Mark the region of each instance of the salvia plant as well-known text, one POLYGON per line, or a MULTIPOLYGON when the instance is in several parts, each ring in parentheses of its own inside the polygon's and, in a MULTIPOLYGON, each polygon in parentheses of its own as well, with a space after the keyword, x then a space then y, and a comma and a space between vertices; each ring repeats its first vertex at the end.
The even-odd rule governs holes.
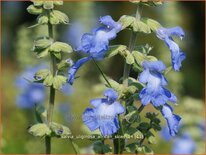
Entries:
MULTIPOLYGON (((156 20, 141 16, 140 11, 143 5, 149 7, 161 5, 162 1, 131 1, 137 8, 135 16, 127 15, 123 15, 117 22, 109 15, 100 17, 99 22, 101 26, 93 29, 90 33, 86 33, 82 36, 80 46, 74 49, 68 44, 56 40, 53 33, 54 27, 60 24, 69 24, 69 19, 66 14, 56 9, 56 6, 63 5, 63 1, 40 1, 34 0, 27 10, 30 14, 37 15, 37 23, 32 28, 43 25, 48 27, 48 35, 37 38, 34 42, 32 50, 38 58, 42 59, 49 58, 51 63, 50 69, 44 68, 36 71, 30 80, 35 85, 29 86, 24 86, 28 89, 24 92, 23 96, 28 95, 32 96, 29 91, 30 87, 34 87, 40 95, 37 99, 31 103, 35 106, 35 111, 38 122, 28 128, 28 132, 34 136, 43 137, 45 140, 46 154, 51 153, 51 138, 65 138, 71 141, 71 143, 76 153, 80 153, 77 145, 71 137, 72 133, 66 125, 59 124, 52 119, 55 105, 55 92, 62 89, 65 85, 72 85, 78 77, 76 75, 77 71, 86 63, 93 62, 105 81, 106 90, 102 93, 104 97, 92 99, 90 103, 92 107, 86 109, 82 115, 82 121, 91 131, 100 130, 99 134, 93 134, 92 143, 92 147, 95 153, 101 154, 112 153, 116 154, 131 153, 153 153, 152 149, 150 145, 156 143, 155 138, 155 132, 161 131, 160 120, 158 117, 163 117, 167 124, 170 136, 175 136, 178 132, 178 127, 180 123, 181 117, 176 115, 171 104, 176 105, 177 99, 175 95, 167 89, 168 82, 165 75, 171 70, 180 71, 182 61, 185 59, 185 55, 172 37, 184 38, 184 31, 180 26, 168 28, 164 27, 156 20), (140 33, 147 35, 152 33, 167 46, 171 56, 171 66, 166 66, 163 62, 150 54, 152 47, 147 44, 141 45, 137 45, 137 38, 140 33), (100 66, 98 65, 98 61, 103 61, 117 55, 121 55, 125 63, 122 78, 117 82, 104 73, 100 66), (131 32, 128 46, 119 44, 110 46, 109 42, 115 39, 121 31, 131 32), (50 88, 48 107, 43 104, 37 104, 37 102, 44 102, 45 96, 40 93, 45 89, 43 86, 50 88), (145 106, 151 104, 157 111, 144 114, 142 112, 145 106), (86 56, 74 62, 71 58, 72 53, 78 54, 81 52, 86 56), (135 71, 138 75, 135 79, 129 76, 131 70, 135 71)), ((21 105, 26 107, 26 103, 21 105)))

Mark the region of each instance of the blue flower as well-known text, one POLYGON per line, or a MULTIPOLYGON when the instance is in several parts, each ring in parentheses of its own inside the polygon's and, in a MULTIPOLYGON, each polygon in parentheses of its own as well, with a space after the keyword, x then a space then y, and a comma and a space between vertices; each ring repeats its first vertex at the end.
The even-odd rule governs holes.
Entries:
POLYGON ((169 130, 169 132, 171 136, 175 136, 177 134, 179 127, 179 125, 181 118, 180 116, 173 114, 173 110, 172 107, 167 104, 166 104, 162 106, 161 112, 164 118, 166 119, 169 130))
POLYGON ((100 18, 100 22, 105 25, 104 26, 94 29, 92 33, 86 33, 82 36, 81 40, 81 44, 80 47, 77 48, 77 50, 89 54, 89 56, 81 59, 79 60, 69 69, 68 74, 68 83, 73 84, 76 72, 81 66, 92 59, 92 58, 96 60, 101 60, 103 59, 106 52, 108 51, 109 47, 109 41, 115 38, 117 33, 121 30, 121 24, 117 22, 114 21, 111 17, 112 16, 105 16, 100 18))
POLYGON ((181 67, 181 63, 186 57, 184 52, 182 52, 177 43, 175 43, 172 37, 172 36, 176 36, 180 38, 181 39, 183 39, 184 35, 185 35, 183 29, 180 27, 168 28, 164 28, 162 27, 157 30, 157 37, 162 40, 164 40, 169 49, 170 49, 172 62, 173 68, 175 71, 179 71, 181 67))
POLYGON ((184 134, 184 135, 179 138, 176 138, 174 141, 172 149, 172 154, 194 154, 194 153, 196 146, 194 141, 191 136, 187 133, 184 134))
POLYGON ((72 85, 74 81, 77 70, 84 64, 92 59, 92 57, 88 56, 90 57, 85 57, 80 59, 71 66, 68 72, 68 81, 67 82, 72 85))
POLYGON ((204 140, 205 138, 205 125, 204 121, 201 121, 198 125, 200 131, 200 135, 204 140))
POLYGON ((36 105, 34 104, 42 104, 44 102, 45 98, 45 89, 43 85, 42 84, 32 83, 30 84, 28 84, 28 85, 23 91, 20 95, 17 96, 16 101, 17 106, 21 108, 32 108, 36 105))
POLYGON ((105 16, 100 18, 100 22, 105 25, 106 26, 104 26, 94 29, 92 33, 87 33, 83 35, 81 41, 81 46, 77 49, 80 51, 82 51, 89 54, 91 56, 97 60, 99 60, 103 59, 105 54, 109 48, 109 41, 115 38, 117 33, 121 30, 121 24, 117 22, 114 21, 111 16, 105 16))
POLYGON ((170 135, 168 126, 164 126, 166 127, 163 127, 160 133, 161 138, 162 138, 166 141, 170 141, 172 138, 172 136, 170 135))
POLYGON ((153 62, 145 61, 142 64, 144 70, 140 75, 138 79, 142 83, 147 85, 141 90, 139 96, 143 105, 146 105, 151 102, 155 107, 157 107, 164 104, 169 101, 175 103, 176 101, 177 100, 175 95, 165 88, 163 86, 167 85, 167 81, 163 75, 162 74, 163 70, 164 72, 166 68, 162 61, 157 61, 153 62))
POLYGON ((117 132, 119 128, 118 114, 121 114, 125 112, 124 108, 118 101, 117 103, 118 94, 112 89, 107 89, 104 94, 105 98, 94 99, 90 102, 92 106, 96 107, 94 108, 87 108, 84 112, 82 117, 83 119, 84 124, 86 124, 88 128, 92 131, 93 131, 99 128, 103 136, 106 136, 111 135, 117 132))
POLYGON ((17 77, 15 81, 15 84, 17 88, 21 91, 19 95, 16 98, 16 105, 21 108, 28 108, 26 109, 32 108, 36 105, 34 104, 41 104, 44 102, 45 98, 45 89, 43 85, 39 83, 33 83, 28 81, 28 80, 33 81, 34 79, 34 75, 37 71, 46 67, 46 65, 37 65, 39 66, 32 67, 28 67, 21 76, 17 77))

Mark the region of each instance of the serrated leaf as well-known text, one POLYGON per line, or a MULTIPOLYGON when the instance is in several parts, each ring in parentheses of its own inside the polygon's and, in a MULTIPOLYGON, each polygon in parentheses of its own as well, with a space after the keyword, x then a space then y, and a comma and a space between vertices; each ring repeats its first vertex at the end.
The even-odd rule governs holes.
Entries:
POLYGON ((47 76, 43 82, 44 85, 47 86, 52 86, 53 82, 53 76, 51 74, 47 76))
POLYGON ((53 87, 56 89, 60 90, 62 86, 66 83, 67 79, 66 77, 59 75, 58 75, 54 77, 53 83, 53 87))
POLYGON ((54 8, 54 4, 53 1, 44 1, 43 8, 49 10, 54 8))
POLYGON ((45 136, 49 136, 51 134, 51 130, 50 129, 47 125, 42 123, 37 123, 39 124, 36 124, 32 126, 28 129, 28 132, 34 136, 41 137, 45 136))
POLYGON ((31 14, 35 15, 39 15, 39 14, 43 13, 43 9, 40 7, 36 7, 33 5, 29 5, 31 6, 27 7, 27 11, 31 14))
POLYGON ((110 154, 112 151, 111 147, 107 144, 103 144, 101 141, 97 141, 93 143, 93 149, 96 154, 110 154))
POLYGON ((61 124, 60 124, 53 122, 52 122, 50 126, 51 130, 53 131, 55 135, 53 135, 61 138, 69 138, 69 137, 71 134, 71 132, 69 128, 61 124))
POLYGON ((106 58, 110 58, 118 54, 120 50, 121 51, 126 50, 126 46, 122 45, 119 45, 115 46, 109 47, 109 49, 105 56, 106 58))
POLYGON ((132 127, 131 127, 127 130, 126 131, 124 135, 125 137, 129 137, 135 139, 142 139, 144 137, 142 133, 140 133, 142 132, 137 129, 132 127))
POLYGON ((130 153, 135 153, 138 148, 138 147, 137 143, 130 143, 132 144, 128 144, 125 148, 126 151, 130 153))
POLYGON ((128 123, 132 123, 138 120, 139 118, 138 111, 136 110, 134 110, 130 112, 124 116, 124 117, 128 123))
POLYGON ((141 18, 142 21, 149 26, 151 30, 156 32, 157 29, 161 27, 162 27, 160 23, 155 20, 148 18, 141 18))
POLYGON ((146 24, 143 22, 139 20, 135 20, 137 21, 134 21, 131 25, 134 32, 140 32, 147 33, 151 33, 150 27, 146 24))
POLYGON ((65 43, 61 42, 57 42, 53 43, 50 47, 50 51, 57 52, 62 52, 69 53, 73 52, 72 47, 69 45, 65 43))

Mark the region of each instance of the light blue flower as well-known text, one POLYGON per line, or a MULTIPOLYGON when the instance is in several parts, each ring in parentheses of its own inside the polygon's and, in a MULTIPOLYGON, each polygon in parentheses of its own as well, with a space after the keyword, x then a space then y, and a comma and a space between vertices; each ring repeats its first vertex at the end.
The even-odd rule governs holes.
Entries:
POLYGON ((170 141, 172 138, 172 136, 170 135, 168 126, 165 126, 165 128, 164 126, 160 132, 160 134, 161 138, 165 140, 166 141, 170 141))
POLYGON ((34 81, 34 76, 37 71, 46 67, 48 66, 42 64, 34 67, 29 67, 24 71, 22 75, 17 77, 15 81, 15 83, 16 87, 20 90, 20 94, 16 97, 16 105, 21 108, 28 108, 26 109, 32 108, 37 104, 41 104, 44 102, 45 98, 45 89, 43 85, 39 83, 33 83, 28 81, 34 81))
POLYGON ((194 153, 196 146, 194 141, 191 136, 187 133, 184 134, 184 135, 179 138, 176 138, 174 141, 172 149, 172 154, 194 154, 194 153))
POLYGON ((36 105, 38 104, 42 104, 44 102, 45 98, 45 89, 43 85, 42 84, 32 83, 33 84, 28 84, 28 85, 23 91, 20 95, 17 96, 16 101, 17 106, 21 108, 28 108, 26 109, 32 108, 36 105))
POLYGON ((203 121, 201 121, 198 125, 200 131, 200 135, 204 140, 205 138, 205 122, 203 121))
POLYGON ((175 136, 177 133, 179 128, 179 124, 181 119, 181 117, 175 114, 173 114, 173 110, 171 106, 167 104, 166 104, 162 106, 161 112, 164 118, 166 119, 169 130, 169 132, 171 136, 175 136))
POLYGON ((117 103, 118 94, 112 89, 107 89, 104 94, 104 96, 107 98, 100 98, 91 100, 91 105, 95 107, 93 108, 87 108, 84 112, 82 117, 83 121, 91 131, 93 131, 99 128, 103 136, 106 136, 111 135, 117 132, 119 128, 118 114, 122 114, 125 111, 123 106, 118 102, 117 103))
POLYGON ((67 82, 72 85, 74 81, 76 73, 81 66, 92 59, 92 57, 88 56, 89 57, 85 57, 80 59, 71 66, 68 72, 68 81, 67 82))
POLYGON ((179 71, 180 70, 182 61, 186 58, 185 53, 181 51, 181 50, 178 45, 173 39, 172 36, 176 36, 180 38, 181 39, 183 39, 184 35, 185 35, 183 29, 180 27, 168 28, 164 28, 162 27, 157 30, 157 37, 160 39, 165 41, 165 43, 168 47, 170 49, 172 62, 173 68, 175 71, 179 71))
POLYGON ((142 64, 144 71, 140 74, 138 78, 140 82, 146 85, 141 91, 139 95, 142 104, 145 105, 149 104, 150 102, 156 107, 157 107, 164 104, 169 101, 175 103, 176 101, 177 100, 175 95, 165 88, 163 86, 167 85, 167 81, 163 75, 162 72, 165 71, 166 68, 162 61, 157 61, 151 62, 147 61, 144 61, 142 64))
POLYGON ((112 16, 105 16, 100 18, 100 22, 105 25, 104 26, 94 29, 92 33, 86 33, 82 36, 81 40, 81 44, 80 47, 77 48, 78 51, 81 51, 88 54, 90 56, 81 59, 79 60, 69 69, 68 74, 68 83, 73 84, 74 78, 77 71, 81 66, 92 59, 92 58, 96 60, 101 60, 103 59, 106 52, 108 51, 109 47, 109 41, 115 38, 117 33, 121 30, 121 24, 117 22, 114 21, 111 17, 112 16))

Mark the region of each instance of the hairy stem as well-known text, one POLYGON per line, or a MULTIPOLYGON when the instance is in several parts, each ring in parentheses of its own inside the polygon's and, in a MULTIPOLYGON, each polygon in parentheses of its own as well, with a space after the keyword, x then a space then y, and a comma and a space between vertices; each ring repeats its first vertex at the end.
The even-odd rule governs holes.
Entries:
MULTIPOLYGON (((47 122, 49 126, 51 125, 53 113, 55 98, 55 90, 52 85, 50 88, 50 90, 49 105, 47 113, 47 122)), ((46 149, 46 154, 51 154, 51 137, 47 136, 45 139, 46 149)), ((54 55, 51 54, 51 63, 52 73, 54 77, 56 73, 56 57, 55 59, 54 55)), ((49 22, 48 24, 48 36, 51 38, 53 38, 53 27, 49 22)))

